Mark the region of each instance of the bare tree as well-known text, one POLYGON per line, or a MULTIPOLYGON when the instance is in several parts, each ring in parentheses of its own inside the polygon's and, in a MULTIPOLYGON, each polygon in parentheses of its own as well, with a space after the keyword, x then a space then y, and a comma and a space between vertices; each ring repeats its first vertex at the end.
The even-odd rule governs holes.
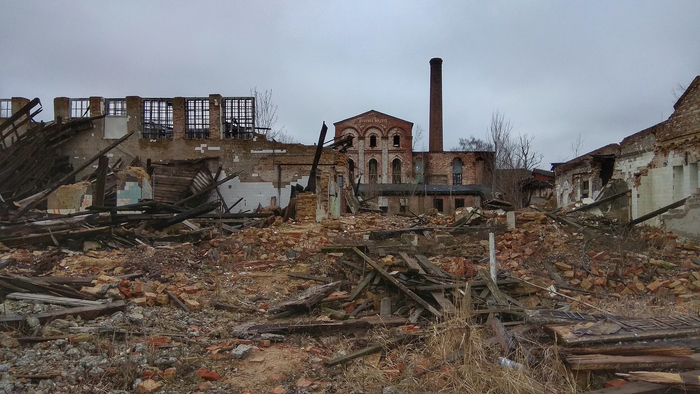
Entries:
POLYGON ((493 147, 494 157, 494 167, 490 168, 492 184, 492 189, 496 196, 504 199, 513 204, 515 208, 519 208, 528 203, 525 199, 522 190, 522 184, 530 175, 531 171, 541 163, 543 155, 534 151, 533 144, 534 136, 523 134, 513 137, 512 132, 512 124, 501 112, 495 111, 492 115, 491 123, 488 129, 486 143, 493 147))
POLYGON ((289 136, 284 130, 284 126, 276 129, 275 127, 278 120, 277 109, 278 111, 278 105, 274 104, 272 97, 273 91, 270 89, 260 93, 255 86, 250 91, 251 96, 255 98, 255 123, 256 132, 264 135, 270 140, 274 138, 279 142, 286 142, 285 139, 293 140, 293 137, 289 136))
MULTIPOLYGON (((424 130, 421 125, 416 125, 413 131, 412 140, 412 150, 416 152, 418 148, 418 144, 423 141, 422 140, 424 134, 424 130)), ((424 144, 422 149, 424 150, 424 144)))
POLYGON ((494 151, 493 145, 484 140, 476 138, 473 135, 468 138, 460 138, 458 146, 453 148, 452 151, 494 151))
POLYGON ((570 143, 570 149, 573 155, 573 158, 576 158, 580 156, 580 154, 584 140, 586 140, 581 136, 583 135, 579 132, 576 139, 570 143))

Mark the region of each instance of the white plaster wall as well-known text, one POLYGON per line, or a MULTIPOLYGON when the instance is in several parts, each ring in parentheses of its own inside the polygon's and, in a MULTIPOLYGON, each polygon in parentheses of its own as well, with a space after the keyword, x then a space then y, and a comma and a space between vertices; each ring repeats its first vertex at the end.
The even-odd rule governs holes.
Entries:
MULTIPOLYGON (((260 205, 265 207, 270 205, 271 197, 277 197, 277 204, 281 207, 286 207, 289 203, 291 191, 293 185, 291 184, 284 187, 279 190, 280 194, 278 196, 278 190, 272 182, 243 182, 238 178, 234 178, 218 187, 228 207, 242 197, 244 199, 231 210, 232 214, 241 210, 254 210, 260 205)), ((304 186, 308 184, 309 176, 303 176, 296 182, 304 186)), ((223 173, 220 177, 224 177, 227 175, 223 173)), ((215 199, 216 194, 213 194, 212 199, 215 199)))

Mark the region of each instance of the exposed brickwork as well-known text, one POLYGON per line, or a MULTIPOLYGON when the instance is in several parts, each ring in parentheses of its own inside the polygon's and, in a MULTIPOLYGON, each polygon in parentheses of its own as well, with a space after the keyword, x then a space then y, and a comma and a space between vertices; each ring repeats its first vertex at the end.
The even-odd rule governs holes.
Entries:
POLYGON ((296 198, 296 215, 297 221, 301 222, 310 221, 314 221, 316 217, 317 206, 318 202, 318 195, 310 193, 299 193, 296 198))
POLYGON ((173 139, 178 140, 185 139, 186 135, 186 122, 185 97, 176 97, 172 99, 173 115, 173 139))
POLYGON ((60 119, 66 119, 70 118, 70 99, 66 97, 58 97, 54 99, 53 107, 54 105, 54 116, 56 120, 60 119))
POLYGON ((443 120, 442 97, 442 59, 438 58, 434 58, 430 60, 430 107, 429 130, 429 152, 443 152, 443 120))
POLYGON ((221 95, 213 94, 209 96, 209 105, 210 127, 210 140, 214 141, 221 139, 222 111, 223 99, 221 95))

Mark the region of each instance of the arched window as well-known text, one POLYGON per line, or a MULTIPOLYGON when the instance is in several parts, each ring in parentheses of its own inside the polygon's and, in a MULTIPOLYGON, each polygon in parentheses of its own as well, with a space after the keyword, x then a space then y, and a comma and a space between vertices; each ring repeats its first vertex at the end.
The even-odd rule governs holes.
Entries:
POLYGON ((392 165, 392 183, 397 184, 401 183, 401 160, 397 158, 393 160, 392 165))
POLYGON ((355 164, 353 160, 351 159, 347 159, 348 169, 350 176, 351 179, 355 178, 354 177, 355 164))
POLYGON ((370 159, 368 163, 369 171, 369 183, 377 183, 378 181, 378 163, 376 159, 370 159))
POLYGON ((377 146, 377 137, 375 135, 371 135, 373 136, 370 136, 370 147, 373 148, 377 146))
POLYGON ((453 185, 462 185, 462 160, 459 158, 457 158, 453 160, 453 185))
POLYGON ((354 140, 354 136, 351 134, 347 134, 343 137, 349 139, 349 141, 347 145, 348 147, 352 147, 353 145, 354 140))
POLYGON ((398 134, 393 136, 393 146, 396 147, 400 147, 400 136, 398 134))
POLYGON ((416 181, 418 183, 423 183, 424 179, 424 169, 423 160, 419 158, 419 159, 415 160, 415 169, 414 169, 416 181))

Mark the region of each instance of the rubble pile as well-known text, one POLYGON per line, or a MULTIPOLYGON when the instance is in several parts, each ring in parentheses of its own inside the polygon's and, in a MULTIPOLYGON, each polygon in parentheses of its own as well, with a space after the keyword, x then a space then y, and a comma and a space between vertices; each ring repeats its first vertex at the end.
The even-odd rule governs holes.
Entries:
POLYGON ((673 234, 642 227, 612 231, 606 226, 566 225, 535 209, 516 211, 514 228, 506 229, 506 212, 466 209, 454 215, 387 216, 371 211, 320 221, 283 221, 278 209, 269 208, 265 218, 249 219, 232 233, 194 216, 187 222, 196 229, 209 228, 209 236, 186 241, 179 237, 193 231, 180 222, 162 230, 179 236, 125 247, 83 238, 53 246, 51 241, 24 249, 17 246, 0 253, 0 293, 3 301, 0 319, 0 393, 113 392, 225 393, 422 392, 427 387, 445 392, 516 392, 582 392, 613 384, 679 386, 672 375, 699 367, 700 329, 700 247, 673 234), (495 233, 495 276, 490 273, 489 233, 495 233), (503 390, 497 381, 518 385, 503 390))

